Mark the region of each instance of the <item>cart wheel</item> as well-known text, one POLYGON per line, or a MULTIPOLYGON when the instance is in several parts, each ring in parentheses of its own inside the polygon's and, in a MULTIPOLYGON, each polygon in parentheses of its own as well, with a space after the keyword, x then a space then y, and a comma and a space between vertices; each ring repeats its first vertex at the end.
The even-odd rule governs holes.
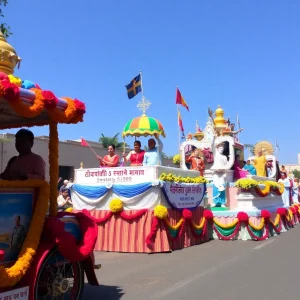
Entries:
POLYGON ((62 299, 79 300, 82 294, 84 286, 84 270, 80 262, 71 263, 55 248, 49 252, 42 264, 38 274, 34 290, 34 299, 38 300, 45 299, 62 299))

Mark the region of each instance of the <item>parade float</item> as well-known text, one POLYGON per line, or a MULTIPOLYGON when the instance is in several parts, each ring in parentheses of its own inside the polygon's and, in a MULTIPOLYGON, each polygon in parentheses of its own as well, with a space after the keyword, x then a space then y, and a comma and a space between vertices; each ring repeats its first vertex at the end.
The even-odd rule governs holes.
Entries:
MULTIPOLYGON (((203 205, 205 201, 206 183, 205 178, 199 176, 199 172, 157 165, 155 166, 128 166, 109 168, 79 169, 75 170, 74 183, 71 190, 72 201, 75 210, 88 212, 98 225, 98 239, 94 250, 129 252, 167 252, 196 244, 208 239, 206 223, 193 223, 191 219, 192 214, 198 220, 202 219, 203 205), (182 214, 186 217, 181 218, 182 214)), ((123 136, 144 137, 152 136, 165 137, 165 132, 162 124, 156 119, 146 115, 146 111, 150 104, 148 100, 143 96, 137 107, 142 111, 142 115, 131 120, 124 127, 123 136)))
POLYGON ((49 147, 50 183, 37 179, 28 179, 28 174, 20 174, 19 180, 7 177, 14 180, 0 180, 0 299, 29 299, 33 300, 46 299, 80 299, 83 291, 85 274, 89 283, 93 285, 99 285, 94 270, 94 262, 93 251, 97 236, 97 227, 95 222, 87 215, 83 213, 66 213, 57 211, 58 153, 58 124, 75 124, 82 121, 85 113, 85 104, 76 99, 66 98, 58 98, 50 91, 41 89, 36 83, 28 80, 23 80, 13 75, 15 66, 19 64, 21 60, 12 46, 8 44, 0 30, 0 129, 40 126, 49 125, 49 147))
MULTIPOLYGON (((223 109, 218 106, 214 117, 211 109, 205 129, 201 131, 197 123, 195 134, 187 134, 187 139, 180 145, 180 168, 165 167, 160 165, 148 167, 129 167, 82 169, 75 170, 75 183, 72 188, 72 199, 75 209, 90 214, 98 225, 98 238, 95 250, 127 252, 164 252, 191 246, 213 239, 233 240, 238 239, 262 240, 285 231, 298 223, 299 213, 298 202, 284 202, 284 192, 290 193, 290 185, 283 182, 277 182, 278 166, 271 143, 266 141, 258 142, 254 148, 254 156, 247 159, 247 163, 260 172, 254 174, 242 168, 244 157, 244 146, 239 142, 238 135, 243 129, 235 130, 235 125, 225 119, 223 109), (202 161, 203 170, 190 170, 194 159, 202 161), (200 157, 191 154, 198 153, 200 157)), ((143 98, 138 107, 142 107, 143 115, 128 122, 123 131, 123 136, 147 136, 156 134, 166 136, 162 125, 157 119, 146 116, 145 109, 148 105, 143 98)))
POLYGON ((244 147, 239 140, 239 134, 243 129, 235 130, 235 124, 230 123, 229 119, 225 119, 223 109, 219 106, 214 115, 209 108, 209 117, 205 128, 202 132, 197 123, 195 134, 188 133, 186 140, 180 146, 180 169, 186 170, 190 168, 190 164, 187 158, 196 150, 200 153, 205 167, 204 175, 207 180, 207 192, 208 204, 205 212, 211 216, 211 238, 216 238, 228 240, 233 239, 246 239, 262 240, 286 230, 298 222, 298 200, 289 196, 292 192, 293 180, 282 174, 283 179, 277 180, 280 176, 278 163, 275 156, 272 144, 267 141, 258 142, 254 147, 254 156, 244 157, 244 147))

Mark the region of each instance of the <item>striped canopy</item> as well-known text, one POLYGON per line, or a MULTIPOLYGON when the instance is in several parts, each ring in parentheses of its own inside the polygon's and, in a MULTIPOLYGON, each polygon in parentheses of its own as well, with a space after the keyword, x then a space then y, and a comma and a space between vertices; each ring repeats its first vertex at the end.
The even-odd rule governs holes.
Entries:
POLYGON ((143 136, 154 135, 155 133, 164 137, 166 137, 163 126, 162 125, 159 121, 154 118, 143 115, 143 116, 135 118, 129 121, 124 128, 122 135, 123 137, 128 136, 137 136, 135 137, 143 136))

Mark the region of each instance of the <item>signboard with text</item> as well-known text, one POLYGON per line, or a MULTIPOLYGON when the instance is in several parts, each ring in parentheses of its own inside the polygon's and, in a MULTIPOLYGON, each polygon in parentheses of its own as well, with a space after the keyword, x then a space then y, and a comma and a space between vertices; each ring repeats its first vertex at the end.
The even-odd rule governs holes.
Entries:
POLYGON ((8 300, 17 299, 28 300, 29 298, 29 287, 24 287, 22 288, 16 289, 5 292, 4 293, 0 293, 0 300, 8 300))
POLYGON ((80 184, 86 184, 117 183, 121 184, 132 183, 136 183, 151 182, 156 180, 156 167, 117 167, 115 168, 99 168, 83 169, 79 169, 75 170, 75 183, 80 184))
POLYGON ((206 184, 194 184, 184 183, 164 182, 163 187, 163 191, 166 198, 172 208, 177 209, 192 209, 198 207, 201 203, 203 199, 206 189, 206 184))

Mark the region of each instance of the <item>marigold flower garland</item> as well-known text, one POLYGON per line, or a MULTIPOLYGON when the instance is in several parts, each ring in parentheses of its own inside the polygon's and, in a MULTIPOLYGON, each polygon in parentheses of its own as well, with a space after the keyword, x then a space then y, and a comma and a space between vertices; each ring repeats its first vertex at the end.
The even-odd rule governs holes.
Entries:
POLYGON ((47 182, 39 180, 29 180, 25 181, 0 181, 0 187, 11 188, 39 188, 38 198, 30 225, 30 227, 25 240, 23 244, 17 260, 13 266, 9 268, 0 267, 0 288, 5 288, 13 286, 20 281, 25 274, 29 268, 33 258, 39 245, 40 239, 48 208, 49 190, 49 186, 47 182))
POLYGON ((236 187, 240 188, 247 191, 251 190, 253 188, 259 196, 264 197, 265 197, 273 190, 276 194, 280 195, 284 192, 284 188, 282 184, 283 183, 279 183, 271 181, 257 182, 256 180, 247 178, 243 178, 236 181, 235 186, 236 187), (264 185, 264 188, 261 189, 259 185, 264 185))
POLYGON ((44 103, 42 93, 42 91, 38 89, 34 88, 30 90, 35 92, 36 97, 33 105, 29 106, 28 105, 23 103, 19 96, 18 95, 17 100, 13 101, 8 101, 9 104, 14 111, 20 116, 27 118, 33 118, 37 116, 41 113, 44 108, 44 103))
POLYGON ((171 173, 167 174, 166 173, 162 173, 159 178, 162 181, 166 181, 175 182, 180 183, 178 182, 185 183, 199 183, 197 184, 205 183, 203 184, 208 183, 207 179, 203 178, 205 177, 199 176, 194 178, 188 177, 175 176, 175 175, 171 173))
POLYGON ((263 210, 261 212, 261 220, 259 225, 255 225, 251 222, 250 222, 248 214, 244 212, 239 212, 235 220, 231 223, 226 225, 219 222, 217 218, 213 218, 213 229, 219 238, 219 239, 228 240, 235 238, 239 231, 242 223, 244 224, 250 236, 254 240, 261 241, 267 239, 270 235, 270 227, 278 234, 282 231, 282 220, 287 228, 290 228, 294 226, 295 222, 299 222, 300 218, 298 212, 300 208, 300 205, 296 205, 289 208, 290 209, 282 208, 277 208, 277 215, 274 222, 271 219, 271 215, 269 211, 263 210))
POLYGON ((204 214, 199 226, 192 221, 192 212, 187 209, 183 209, 182 216, 178 222, 173 226, 168 219, 168 211, 166 207, 162 205, 158 205, 154 210, 153 214, 153 218, 150 232, 146 238, 145 243, 150 246, 154 243, 157 231, 159 227, 161 221, 163 222, 167 229, 168 236, 171 240, 176 241, 182 235, 186 223, 190 224, 191 231, 193 235, 197 238, 201 238, 201 237, 205 236, 207 227, 207 220, 204 214))
POLYGON ((49 168, 50 178, 50 207, 49 211, 51 216, 56 216, 57 212, 57 184, 59 172, 58 154, 59 150, 58 148, 59 146, 57 123, 51 121, 49 125, 49 135, 50 137, 48 145, 49 151, 49 164, 50 170, 49 168))
POLYGON ((20 89, 22 82, 19 78, 12 76, 8 76, 0 80, 0 98, 4 98, 15 112, 19 115, 26 118, 33 118, 37 116, 46 108, 49 114, 54 121, 60 123, 75 123, 83 121, 83 116, 86 111, 85 104, 77 99, 72 100, 71 98, 63 98, 67 103, 67 108, 63 111, 57 108, 58 98, 50 91, 43 91, 39 88, 30 88, 35 94, 35 99, 32 105, 28 105, 21 100, 20 95, 20 89))

